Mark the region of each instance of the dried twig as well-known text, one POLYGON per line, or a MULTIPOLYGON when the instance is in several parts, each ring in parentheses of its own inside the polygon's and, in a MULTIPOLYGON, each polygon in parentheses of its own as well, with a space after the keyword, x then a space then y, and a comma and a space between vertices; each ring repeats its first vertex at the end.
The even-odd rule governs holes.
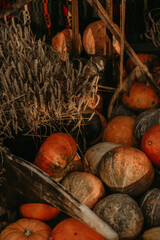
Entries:
POLYGON ((114 93, 110 102, 108 109, 107 115, 108 119, 110 118, 114 104, 120 93, 125 92, 128 94, 129 94, 130 88, 133 82, 136 78, 139 79, 143 77, 144 77, 144 72, 137 66, 136 66, 127 77, 127 78, 123 80, 121 87, 118 87, 114 93))

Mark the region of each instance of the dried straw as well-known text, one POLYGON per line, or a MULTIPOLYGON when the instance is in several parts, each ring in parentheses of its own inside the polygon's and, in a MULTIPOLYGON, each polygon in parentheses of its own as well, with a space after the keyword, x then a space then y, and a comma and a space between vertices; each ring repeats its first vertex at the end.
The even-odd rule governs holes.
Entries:
POLYGON ((45 38, 37 40, 33 34, 29 26, 24 26, 22 22, 18 21, 13 17, 10 24, 5 20, 0 26, 0 87, 1 91, 0 98, 0 134, 1 138, 12 137, 24 128, 28 128, 30 133, 36 135, 37 129, 43 126, 50 126, 51 131, 57 123, 62 125, 67 124, 71 121, 75 122, 74 128, 80 126, 82 119, 82 114, 85 110, 87 106, 87 102, 83 101, 88 94, 92 100, 97 93, 99 77, 96 75, 91 77, 85 74, 85 67, 78 58, 78 67, 75 68, 73 62, 67 57, 66 62, 62 62, 58 53, 50 46, 45 43, 45 38))

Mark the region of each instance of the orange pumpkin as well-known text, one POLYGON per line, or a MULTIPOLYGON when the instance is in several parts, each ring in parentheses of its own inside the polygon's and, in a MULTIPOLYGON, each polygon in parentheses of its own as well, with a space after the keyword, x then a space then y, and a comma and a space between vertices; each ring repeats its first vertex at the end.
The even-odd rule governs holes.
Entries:
POLYGON ((38 220, 32 219, 23 218, 7 226, 0 234, 0 239, 3 240, 18 240, 16 239, 23 240, 49 240, 51 236, 52 229, 45 223, 38 220))
MULTIPOLYGON (((149 67, 152 61, 156 59, 157 57, 157 56, 153 54, 149 54, 139 53, 137 55, 142 62, 144 64, 148 66, 146 67, 149 67)), ((132 59, 130 58, 128 58, 126 64, 126 69, 129 73, 135 66, 135 65, 132 59)))
POLYGON ((65 29, 55 35, 52 39, 52 46, 55 50, 61 54, 61 58, 64 62, 66 59, 67 54, 72 54, 73 48, 72 37, 73 39, 72 34, 72 30, 70 29, 65 29))
POLYGON ((26 218, 30 218, 35 219, 42 221, 48 221, 55 218, 60 212, 60 210, 47 204, 35 203, 27 203, 20 205, 19 209, 22 216, 26 218))
POLYGON ((70 170, 71 172, 78 171, 82 171, 83 167, 82 161, 80 156, 77 152, 75 156, 76 157, 74 157, 72 165, 70 170))
POLYGON ((93 208, 96 203, 103 197, 105 193, 105 189, 100 179, 92 174, 91 173, 83 172, 71 172, 73 173, 68 173, 64 178, 61 183, 62 185, 76 197, 80 200, 90 208, 93 208))
POLYGON ((90 109, 95 109, 100 112, 102 111, 103 103, 103 95, 99 93, 100 94, 95 95, 93 99, 90 99, 89 95, 88 97, 87 95, 84 101, 87 102, 88 102, 88 107, 92 108, 90 109))
POLYGON ((148 130, 147 131, 143 136, 141 143, 141 148, 143 151, 150 159, 156 166, 160 167, 160 124, 159 124, 152 127, 148 130))
POLYGON ((34 162, 35 165, 48 174, 48 175, 53 177, 56 181, 60 181, 67 173, 70 169, 74 158, 77 151, 77 144, 73 138, 69 134, 65 133, 55 133, 51 135, 47 137, 47 138, 40 147, 38 153, 34 162))
MULTIPOLYGON (((87 54, 92 55, 104 56, 106 55, 108 51, 107 46, 107 42, 109 39, 108 35, 106 33, 106 26, 102 20, 98 20, 89 24, 86 28, 83 34, 83 45, 84 49, 87 54)), ((119 54, 120 52, 120 46, 118 41, 113 37, 113 46, 119 54)), ((118 28, 117 24, 116 27, 118 28)))
POLYGON ((73 218, 69 218, 64 220, 58 224, 56 226, 52 231, 52 240, 90 240, 106 240, 102 236, 86 225, 79 221, 73 218))
POLYGON ((122 101, 125 106, 132 110, 141 111, 141 112, 148 109, 154 108, 158 106, 159 106, 159 98, 157 94, 152 87, 153 86, 148 86, 143 83, 140 83, 136 82, 132 84, 129 95, 128 97, 125 92, 122 96, 122 101))
POLYGON ((103 133, 103 141, 108 142, 112 142, 126 145, 133 146, 137 146, 138 144, 137 140, 136 139, 133 134, 133 128, 135 121, 136 120, 132 117, 128 116, 116 116, 109 121, 103 133))

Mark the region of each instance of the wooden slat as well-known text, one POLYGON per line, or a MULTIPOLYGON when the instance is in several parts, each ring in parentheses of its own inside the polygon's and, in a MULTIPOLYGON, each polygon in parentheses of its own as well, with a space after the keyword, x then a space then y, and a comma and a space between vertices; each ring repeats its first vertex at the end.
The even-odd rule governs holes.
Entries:
POLYGON ((79 56, 81 52, 81 37, 79 31, 79 17, 78 4, 78 0, 72 0, 72 26, 73 42, 73 54, 75 57, 79 57, 79 56))

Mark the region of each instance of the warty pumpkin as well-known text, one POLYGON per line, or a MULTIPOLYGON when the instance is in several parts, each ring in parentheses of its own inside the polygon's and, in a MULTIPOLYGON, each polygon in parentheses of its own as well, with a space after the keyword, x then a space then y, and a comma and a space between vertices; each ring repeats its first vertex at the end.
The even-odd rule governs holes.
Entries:
POLYGON ((155 172, 151 162, 144 152, 136 148, 129 146, 123 146, 125 145, 113 148, 105 154, 102 157, 99 163, 98 168, 98 174, 103 183, 109 188, 113 191, 116 192, 126 193, 132 196, 138 196, 148 190, 152 183, 153 183, 155 172))
POLYGON ((107 123, 107 124, 106 128, 104 130, 102 140, 108 142, 115 142, 115 143, 127 145, 135 147, 139 144, 133 134, 133 125, 134 127, 135 120, 133 117, 127 116, 117 116, 113 118, 107 123))
POLYGON ((123 93, 122 98, 122 103, 127 107, 132 110, 134 110, 140 112, 144 111, 145 110, 154 108, 159 106, 160 100, 158 95, 155 91, 152 86, 144 84, 145 83, 134 82, 131 87, 130 90, 129 95, 128 97, 126 93, 123 93))
POLYGON ((35 159, 34 164, 49 175, 53 177, 56 181, 60 181, 67 173, 70 169, 77 151, 77 144, 75 140, 74 140, 72 136, 66 133, 54 133, 47 137, 40 147, 37 155, 35 159))

